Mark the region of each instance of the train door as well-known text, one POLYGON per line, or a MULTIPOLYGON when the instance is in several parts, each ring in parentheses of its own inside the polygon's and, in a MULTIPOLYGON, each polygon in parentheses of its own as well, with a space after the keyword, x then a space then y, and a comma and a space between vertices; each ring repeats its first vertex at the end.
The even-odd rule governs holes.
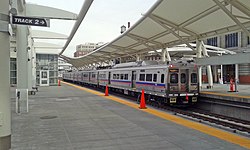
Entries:
POLYGON ((189 69, 180 69, 180 84, 179 82, 180 86, 180 91, 181 93, 185 92, 189 92, 189 75, 190 77, 189 73, 189 69))
POLYGON ((88 81, 89 82, 90 82, 91 76, 91 72, 89 72, 88 81))
POLYGON ((136 71, 132 71, 131 84, 132 82, 131 87, 134 88, 135 88, 136 82, 136 71))
POLYGON ((194 71, 190 71, 190 76, 189 74, 190 78, 190 85, 189 92, 198 93, 199 88, 198 87, 198 80, 197 73, 194 69, 194 71))
POLYGON ((97 72, 97 78, 96 76, 97 80, 97 87, 99 87, 99 72, 97 72))
POLYGON ((111 82, 111 72, 108 72, 108 84, 112 83, 111 82))
POLYGON ((178 93, 179 91, 179 86, 180 88, 179 83, 179 69, 169 69, 168 84, 169 85, 168 88, 169 93, 178 93))

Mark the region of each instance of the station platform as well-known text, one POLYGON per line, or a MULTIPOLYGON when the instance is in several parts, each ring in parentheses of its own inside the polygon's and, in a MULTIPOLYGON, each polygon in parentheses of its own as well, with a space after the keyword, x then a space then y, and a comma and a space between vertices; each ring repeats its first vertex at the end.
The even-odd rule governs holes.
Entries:
POLYGON ((244 85, 238 84, 237 86, 237 90, 235 90, 235 87, 232 93, 230 90, 230 84, 214 84, 212 88, 207 88, 208 85, 207 84, 203 84, 202 88, 200 91, 200 96, 204 97, 220 99, 225 100, 237 101, 238 102, 250 103, 250 85, 244 85))
POLYGON ((202 149, 207 150, 216 150, 220 149, 233 150, 239 150, 250 149, 250 139, 242 136, 178 117, 163 111, 148 107, 147 109, 139 109, 136 103, 112 96, 106 96, 102 93, 66 83, 62 83, 62 86, 40 87, 36 95, 29 96, 29 113, 15 114, 15 99, 12 97, 12 150, 169 150, 188 150, 193 149, 198 150, 202 149))

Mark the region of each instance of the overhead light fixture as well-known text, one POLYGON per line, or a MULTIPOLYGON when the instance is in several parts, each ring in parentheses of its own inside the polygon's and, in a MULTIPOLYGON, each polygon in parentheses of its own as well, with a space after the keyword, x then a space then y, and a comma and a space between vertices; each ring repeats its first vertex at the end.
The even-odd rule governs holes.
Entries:
POLYGON ((122 25, 121 28, 121 34, 125 32, 126 30, 126 26, 122 25))

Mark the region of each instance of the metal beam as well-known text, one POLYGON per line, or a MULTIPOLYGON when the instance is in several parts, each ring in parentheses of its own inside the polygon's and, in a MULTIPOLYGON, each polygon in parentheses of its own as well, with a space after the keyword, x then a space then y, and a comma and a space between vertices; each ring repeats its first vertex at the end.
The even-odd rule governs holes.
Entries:
POLYGON ((151 40, 145 38, 135 34, 129 33, 125 35, 127 35, 127 36, 133 39, 141 40, 142 41, 146 43, 151 43, 157 45, 161 44, 162 43, 151 40))
POLYGON ((221 2, 217 0, 212 0, 228 15, 238 26, 240 26, 243 31, 249 36, 250 36, 250 33, 244 25, 231 13, 233 12, 230 12, 224 5, 223 6, 221 2))
POLYGON ((150 50, 157 52, 156 53, 158 52, 149 45, 146 43, 151 43, 149 42, 148 41, 148 40, 142 37, 136 36, 138 35, 131 34, 127 34, 127 36, 131 38, 141 44, 145 46, 150 50))
POLYGON ((228 3, 229 3, 236 8, 246 15, 250 17, 250 12, 249 7, 247 7, 240 2, 241 1, 229 0, 224 0, 228 3))
POLYGON ((151 18, 151 19, 160 25, 164 28, 168 30, 169 31, 181 41, 184 43, 190 48, 194 51, 197 51, 188 43, 189 42, 185 40, 172 29, 157 19, 155 18, 151 18))
POLYGON ((195 36, 198 37, 198 34, 194 32, 187 29, 183 28, 176 24, 168 20, 162 18, 156 15, 152 14, 153 15, 149 15, 149 19, 150 17, 153 21, 155 19, 160 21, 161 22, 162 22, 167 25, 177 30, 185 33, 191 36, 195 36))
POLYGON ((85 1, 82 7, 80 13, 79 11, 79 15, 77 21, 76 21, 74 26, 72 30, 71 29, 71 33, 61 52, 58 54, 60 55, 64 54, 63 53, 66 49, 73 38, 80 25, 85 17, 86 13, 87 15, 88 10, 90 7, 93 1, 94 0, 85 0, 85 1))

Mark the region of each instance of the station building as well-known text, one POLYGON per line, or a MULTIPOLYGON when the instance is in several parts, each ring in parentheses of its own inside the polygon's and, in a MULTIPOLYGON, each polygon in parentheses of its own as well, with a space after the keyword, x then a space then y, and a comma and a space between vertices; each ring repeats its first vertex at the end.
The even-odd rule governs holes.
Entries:
MULTIPOLYGON (((250 52, 250 40, 248 36, 245 33, 241 32, 233 32, 235 33, 230 33, 228 34, 210 38, 204 41, 205 44, 223 48, 233 51, 237 53, 241 53, 250 52)), ((222 72, 223 74, 223 82, 225 83, 229 83, 231 79, 235 80, 236 79, 241 84, 250 84, 250 63, 246 63, 248 64, 237 64, 212 66, 212 69, 214 82, 219 82, 220 73, 222 72), (221 68, 223 69, 221 72, 221 68)), ((207 75, 205 70, 203 70, 203 82, 207 82, 207 75)))
POLYGON ((57 85, 58 83, 58 54, 48 53, 41 53, 41 52, 36 54, 36 85, 39 86, 48 86, 57 85))
MULTIPOLYGON (((36 81, 35 81, 37 86, 46 86, 57 85, 58 83, 58 52, 46 51, 42 50, 44 51, 37 51, 36 54, 36 81)), ((11 86, 16 86, 17 82, 17 63, 16 52, 11 51, 10 66, 10 82, 11 86)))
POLYGON ((87 42, 89 43, 81 44, 76 46, 76 52, 74 53, 74 57, 78 57, 83 56, 94 50, 98 48, 104 44, 103 42, 93 43, 87 42))

